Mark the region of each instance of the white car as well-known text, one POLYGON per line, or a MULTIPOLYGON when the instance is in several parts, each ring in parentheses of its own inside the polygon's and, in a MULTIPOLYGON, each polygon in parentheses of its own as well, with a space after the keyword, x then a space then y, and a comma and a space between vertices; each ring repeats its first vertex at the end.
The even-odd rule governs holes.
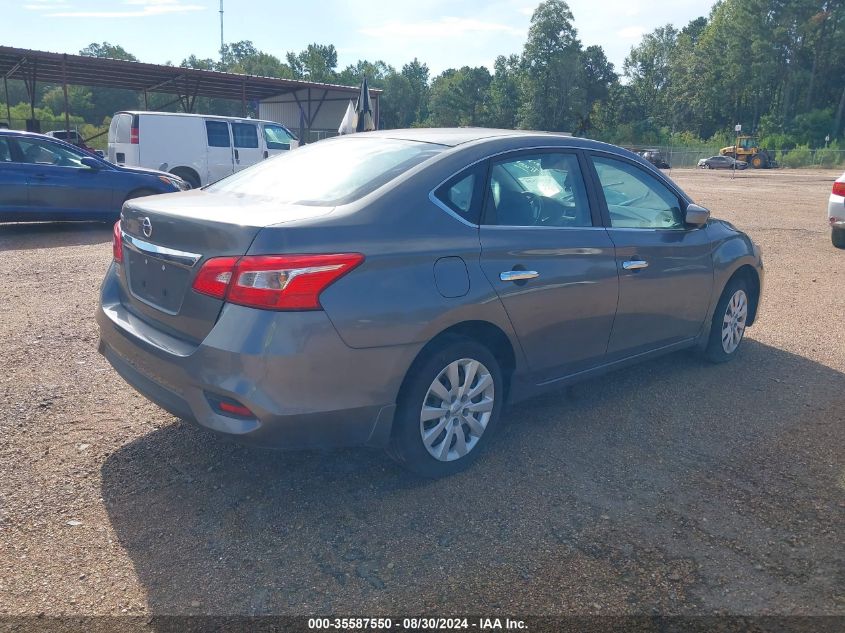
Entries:
POLYGON ((839 248, 845 248, 845 172, 834 182, 828 205, 828 215, 831 228, 831 237, 833 245, 839 248))
POLYGON ((172 173, 196 188, 214 182, 272 156, 297 147, 299 142, 289 129, 276 122, 243 118, 190 114, 141 111, 123 111, 115 114, 111 122, 108 134, 108 160, 118 165, 153 169, 172 173))

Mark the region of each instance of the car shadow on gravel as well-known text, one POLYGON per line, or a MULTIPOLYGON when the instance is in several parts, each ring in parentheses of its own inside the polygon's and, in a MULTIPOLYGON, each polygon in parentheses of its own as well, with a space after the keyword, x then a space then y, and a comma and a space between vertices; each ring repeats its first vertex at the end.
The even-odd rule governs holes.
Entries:
POLYGON ((242 448, 180 422, 150 433, 110 455, 102 468, 102 496, 114 530, 147 594, 148 614, 481 614, 662 613, 842 613, 845 607, 836 601, 843 582, 843 422, 845 375, 803 358, 748 339, 738 360, 723 366, 706 365, 691 354, 674 354, 508 408, 497 440, 471 470, 446 480, 424 481, 402 471, 378 452, 365 450, 281 453, 242 448))
POLYGON ((30 222, 26 223, 0 223, 0 252, 8 250, 24 250, 99 244, 111 242, 112 237, 112 223, 96 222, 30 222))

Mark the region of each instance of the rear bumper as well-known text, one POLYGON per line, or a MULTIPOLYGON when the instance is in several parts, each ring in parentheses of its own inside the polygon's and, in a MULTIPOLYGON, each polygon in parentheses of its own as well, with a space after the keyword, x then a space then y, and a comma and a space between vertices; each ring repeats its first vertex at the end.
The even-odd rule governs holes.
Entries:
POLYGON ((318 448, 342 446, 385 446, 389 439, 398 390, 405 373, 418 350, 407 345, 354 350, 345 345, 324 312, 270 312, 226 304, 212 331, 200 345, 193 345, 153 328, 130 313, 120 301, 122 289, 112 268, 104 281, 97 316, 100 332, 99 350, 118 373, 141 394, 176 416, 249 444, 278 448, 318 448), (208 396, 235 399, 256 414, 254 420, 226 416, 213 408, 208 396))

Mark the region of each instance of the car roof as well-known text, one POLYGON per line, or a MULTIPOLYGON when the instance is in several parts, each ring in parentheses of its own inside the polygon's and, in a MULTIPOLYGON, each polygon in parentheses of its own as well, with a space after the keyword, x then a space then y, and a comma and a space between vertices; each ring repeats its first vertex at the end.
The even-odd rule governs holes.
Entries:
POLYGON ((454 147, 462 144, 497 138, 514 138, 535 139, 539 142, 546 142, 550 139, 564 140, 568 146, 584 148, 603 149, 612 148, 618 151, 618 147, 597 141, 573 136, 569 133, 487 128, 468 128, 417 128, 382 130, 362 133, 369 137, 373 137, 422 142, 454 147))
POLYGON ((57 144, 66 146, 75 150, 79 150, 79 148, 63 139, 52 136, 46 134, 30 132, 19 130, 4 129, 0 128, 0 136, 8 136, 22 138, 33 138, 45 140, 57 144))
POLYGON ((287 127, 283 124, 275 121, 245 117, 229 116, 192 113, 170 112, 131 110, 122 110, 115 113, 115 115, 120 114, 155 116, 180 117, 224 120, 247 121, 257 123, 265 123, 287 127))
POLYGON ((57 139, 48 135, 44 133, 39 133, 31 132, 20 130, 4 129, 0 128, 0 135, 11 136, 29 137, 36 138, 44 138, 48 139, 52 141, 57 141, 61 142, 61 139, 57 139))

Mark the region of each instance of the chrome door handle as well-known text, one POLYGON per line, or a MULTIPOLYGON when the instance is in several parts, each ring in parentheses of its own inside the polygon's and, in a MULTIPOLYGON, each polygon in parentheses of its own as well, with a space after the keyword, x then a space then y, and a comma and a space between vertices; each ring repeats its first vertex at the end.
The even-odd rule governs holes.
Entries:
POLYGON ((503 281, 519 281, 537 278, 540 274, 536 271, 522 270, 511 270, 500 273, 500 279, 503 281))
POLYGON ((648 267, 648 262, 641 260, 631 260, 622 262, 622 266, 624 270, 635 270, 644 269, 648 267))

